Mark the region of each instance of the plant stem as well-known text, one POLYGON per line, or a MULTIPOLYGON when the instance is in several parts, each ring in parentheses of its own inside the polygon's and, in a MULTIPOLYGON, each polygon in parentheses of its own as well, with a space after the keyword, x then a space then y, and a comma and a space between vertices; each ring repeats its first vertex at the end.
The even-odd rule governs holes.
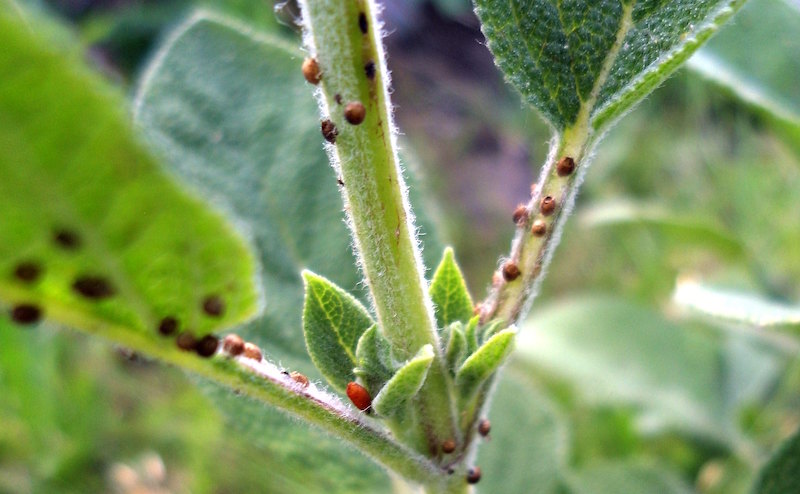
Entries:
POLYGON ((395 134, 387 90, 389 82, 374 4, 371 0, 344 1, 338 0, 302 0, 301 5, 305 30, 305 43, 321 70, 321 88, 317 95, 323 118, 332 121, 338 131, 334 142, 326 146, 331 160, 340 177, 340 184, 357 255, 372 297, 373 307, 382 330, 392 346, 393 356, 400 361, 410 359, 424 344, 432 344, 437 356, 416 399, 419 422, 415 447, 426 455, 436 452, 442 441, 448 438, 461 439, 450 397, 452 384, 445 374, 437 331, 405 185, 396 151, 395 134), (355 123, 345 116, 349 103, 359 102, 366 111, 363 121, 355 123))

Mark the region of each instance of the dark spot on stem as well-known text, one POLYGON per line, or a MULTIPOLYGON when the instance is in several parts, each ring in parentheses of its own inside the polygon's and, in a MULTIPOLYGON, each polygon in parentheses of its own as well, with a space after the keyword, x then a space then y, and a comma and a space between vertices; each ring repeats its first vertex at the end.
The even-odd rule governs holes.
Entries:
POLYGON ((21 262, 14 268, 14 277, 24 283, 33 283, 37 281, 41 274, 41 269, 39 265, 31 261, 24 261, 26 262, 21 262))
POLYGON ((546 196, 541 200, 540 207, 540 211, 542 215, 547 216, 551 215, 555 212, 556 206, 556 200, 551 196, 546 196))
POLYGON ((37 306, 32 304, 24 303, 15 306, 11 309, 10 314, 11 319, 16 323, 22 325, 29 325, 37 323, 41 319, 42 313, 41 309, 37 306))
POLYGON ((364 105, 359 101, 354 101, 348 103, 345 107, 344 115, 347 122, 353 125, 357 125, 361 124, 364 120, 366 115, 366 109, 364 105))
POLYGON ((527 222, 528 218, 528 212, 526 206, 523 204, 519 204, 514 211, 512 217, 513 220, 516 225, 521 226, 527 222))
POLYGON ((364 68, 366 77, 370 80, 373 80, 375 76, 376 72, 375 68, 375 64, 374 62, 370 60, 365 64, 364 68))
POLYGON ((557 174, 562 177, 569 176, 574 172, 575 168, 575 163, 573 157, 563 157, 557 164, 557 174))
POLYGON ((367 34, 368 30, 368 22, 365 13, 361 12, 359 14, 358 20, 359 28, 362 34, 367 34))
POLYGON ((337 104, 340 105, 342 104, 342 99, 341 94, 337 93, 334 95, 334 99, 337 104))
POLYGON ((467 482, 470 484, 476 484, 480 481, 481 477, 481 472, 480 468, 476 466, 468 470, 467 477, 467 482))
POLYGON ((59 229, 54 232, 53 237, 54 242, 60 247, 66 250, 74 250, 80 247, 81 241, 77 233, 71 230, 65 229, 59 229))
POLYGON ((447 439, 442 443, 441 448, 444 453, 449 454, 454 452, 456 448, 456 444, 454 440, 452 439, 447 439))
POLYGON ((221 298, 217 295, 213 294, 205 297, 202 302, 202 308, 204 312, 208 315, 212 317, 220 317, 224 314, 225 310, 225 305, 221 298))
POLYGON ((507 281, 513 281, 519 277, 521 273, 519 268, 515 263, 511 261, 507 261, 503 266, 502 270, 502 274, 503 278, 507 281))
POLYGON ((246 358, 258 361, 260 362, 263 357, 262 352, 260 348, 254 344, 250 342, 245 342, 243 350, 243 354, 246 358))
POLYGON ((181 350, 188 351, 192 351, 196 349, 197 343, 197 339, 192 333, 188 332, 182 332, 176 339, 176 344, 181 350))
POLYGON ((315 58, 306 58, 302 64, 302 72, 305 79, 310 83, 317 86, 321 80, 322 76, 320 68, 318 63, 315 58))
POLYGON ((245 344, 242 338, 237 335, 233 334, 229 334, 224 338, 223 343, 223 350, 232 356, 236 356, 240 355, 244 352, 244 348, 245 344))
POLYGON ((547 231, 547 226, 545 222, 541 219, 537 219, 533 224, 531 228, 531 233, 537 237, 541 237, 545 235, 547 231))
POLYGON ((292 371, 289 375, 291 379, 295 382, 299 384, 304 388, 308 387, 309 381, 307 377, 301 373, 294 371, 292 371))
POLYGON ((160 334, 164 336, 169 336, 173 334, 177 331, 179 324, 178 320, 175 317, 169 316, 164 318, 160 321, 157 329, 160 334))
POLYGON ((491 425, 489 420, 485 418, 481 419, 478 425, 478 431, 480 435, 484 437, 488 436, 491 430, 491 425))
POLYGON ((97 276, 80 276, 75 281, 72 286, 75 291, 86 298, 94 300, 101 300, 113 296, 116 292, 114 288, 109 281, 105 278, 97 276))
POLYGON ((219 344, 219 339, 215 336, 210 334, 205 336, 198 341, 195 346, 195 350, 198 355, 205 358, 211 357, 215 354, 219 344))

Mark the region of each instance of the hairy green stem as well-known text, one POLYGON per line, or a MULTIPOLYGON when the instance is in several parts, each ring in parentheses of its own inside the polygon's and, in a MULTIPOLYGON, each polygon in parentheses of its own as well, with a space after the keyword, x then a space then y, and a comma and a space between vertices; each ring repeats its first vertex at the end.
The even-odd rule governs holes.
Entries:
POLYGON ((445 373, 432 305, 428 291, 405 184, 396 151, 395 136, 387 89, 389 82, 374 4, 370 1, 315 0, 301 2, 305 32, 305 43, 321 71, 321 89, 317 94, 323 118, 335 124, 335 143, 329 132, 327 149, 333 165, 339 174, 344 202, 357 256, 372 296, 372 303, 382 331, 391 344, 394 358, 408 360, 425 344, 432 344, 437 356, 415 401, 418 420, 413 447, 425 454, 435 455, 442 441, 450 438, 460 441, 452 400, 452 384, 445 373), (361 122, 348 118, 349 108, 360 105, 366 111, 361 122))

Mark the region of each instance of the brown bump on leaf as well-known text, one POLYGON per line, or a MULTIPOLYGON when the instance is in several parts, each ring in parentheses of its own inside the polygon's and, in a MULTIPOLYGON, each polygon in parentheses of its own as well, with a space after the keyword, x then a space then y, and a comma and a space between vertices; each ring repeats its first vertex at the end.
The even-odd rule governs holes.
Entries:
POLYGON ((195 350, 198 342, 196 338, 192 333, 187 331, 180 334, 176 339, 176 345, 182 350, 187 351, 191 351, 195 350))
POLYGON ((344 114, 345 118, 349 123, 353 125, 357 125, 361 124, 364 120, 366 115, 366 109, 364 105, 359 101, 348 102, 345 107, 344 114))
POLYGON ((363 411, 370 408, 372 399, 368 391, 364 387, 357 383, 353 382, 349 382, 346 389, 346 394, 351 401, 358 409, 363 411))
POLYGON ((81 295, 89 299, 98 300, 107 298, 112 296, 116 293, 115 289, 107 279, 99 276, 93 276, 85 275, 77 278, 72 285, 72 288, 81 295))
POLYGON ((480 435, 484 437, 488 436, 491 430, 491 425, 489 420, 485 418, 479 421, 478 427, 478 431, 480 435))
POLYGON ((365 13, 361 12, 359 13, 358 22, 359 28, 362 34, 367 34, 368 30, 368 22, 365 13))
POLYGON ((540 219, 536 219, 531 228, 531 232, 534 236, 541 237, 545 235, 547 231, 547 227, 546 222, 540 219))
POLYGON ((308 387, 309 381, 307 377, 301 373, 295 371, 291 371, 289 375, 292 380, 299 384, 304 388, 308 387))
POLYGON ((42 311, 38 306, 32 304, 22 303, 13 307, 10 312, 10 316, 13 322, 22 325, 29 325, 37 323, 41 319, 42 311))
POLYGON ((311 84, 316 85, 321 81, 322 76, 319 65, 316 59, 309 57, 304 60, 302 64, 302 72, 305 79, 311 84))
POLYGON ((470 484, 476 484, 480 481, 481 477, 481 469, 476 466, 469 469, 467 475, 467 482, 470 484))
POLYGON ((170 316, 166 316, 160 321, 157 329, 160 334, 164 336, 168 336, 173 334, 177 331, 179 324, 178 320, 174 317, 170 316))
POLYGON ((236 334, 229 334, 224 338, 223 343, 223 350, 227 353, 232 356, 236 356, 240 355, 244 352, 245 344, 244 340, 236 334))
POLYGON ((58 229, 53 234, 53 241, 60 247, 67 250, 73 250, 79 248, 81 243, 80 238, 76 232, 66 229, 58 229))
POLYGON ((338 130, 335 124, 331 120, 327 119, 321 122, 321 132, 326 141, 334 145, 338 134, 338 130))
POLYGON ((366 77, 370 80, 374 80, 376 72, 375 64, 374 62, 370 60, 364 66, 365 73, 366 77))
POLYGON ((195 346, 195 350, 198 355, 205 358, 211 357, 215 354, 219 344, 219 340, 216 336, 209 334, 200 339, 195 346))
POLYGON ((456 448, 456 444, 454 440, 452 439, 447 439, 442 443, 441 448, 444 453, 449 454, 454 452, 456 448))
POLYGON ((560 177, 565 177, 570 175, 574 172, 575 168, 575 160, 571 157, 565 156, 559 160, 556 167, 557 173, 560 177))
POLYGON ((205 297, 202 302, 202 308, 205 313, 210 316, 215 317, 220 317, 224 314, 225 310, 225 305, 223 301, 217 294, 212 294, 205 297))
POLYGON ((18 263, 14 270, 14 276, 21 282, 30 284, 38 280, 41 274, 41 269, 39 265, 31 261, 26 261, 18 263))
POLYGON ((337 93, 334 95, 334 99, 337 104, 341 105, 342 103, 342 99, 341 94, 337 93))
POLYGON ((507 261, 502 268, 502 274, 503 278, 507 281, 513 281, 519 277, 521 273, 518 266, 512 261, 507 261))
POLYGON ((514 211, 512 217, 513 220, 516 225, 521 226, 527 222, 528 218, 528 214, 527 207, 523 204, 519 204, 514 211))
POLYGON ((541 200, 540 207, 540 211, 542 215, 547 216, 551 215, 555 212, 556 206, 556 200, 551 196, 546 196, 541 200))
POLYGON ((246 358, 258 361, 260 362, 263 357, 262 352, 260 348, 254 344, 249 342, 245 342, 243 349, 243 354, 246 358))

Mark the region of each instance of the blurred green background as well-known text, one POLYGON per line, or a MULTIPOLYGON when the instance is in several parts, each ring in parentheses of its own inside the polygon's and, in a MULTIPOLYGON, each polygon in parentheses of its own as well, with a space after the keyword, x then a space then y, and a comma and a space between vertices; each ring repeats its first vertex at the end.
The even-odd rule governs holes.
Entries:
MULTIPOLYGON (((765 456, 800 425, 800 370, 796 324, 771 330, 695 317, 671 303, 676 280, 687 277, 790 304, 800 302, 800 46, 800 8, 793 2, 753 0, 703 53, 760 90, 762 99, 745 98, 720 82, 706 62, 680 71, 621 122, 600 145, 518 351, 507 372, 526 397, 504 402, 515 391, 500 389, 496 406, 525 415, 539 438, 518 449, 502 420, 514 413, 493 413, 495 438, 483 446, 484 492, 529 492, 534 479, 542 492, 665 492, 744 493, 765 456)), ((183 373, 69 330, 46 327, 23 331, 0 319, 0 493, 94 492, 153 493, 304 492, 302 461, 286 463, 281 453, 260 448, 231 424, 183 373)), ((506 252, 514 227, 510 215, 517 203, 525 201, 548 147, 549 129, 502 80, 491 59, 469 4, 460 0, 386 2, 383 14, 398 124, 404 149, 416 159, 416 172, 446 241, 453 245, 475 299, 483 297, 499 256, 506 252)), ((89 59, 115 83, 131 92, 140 71, 162 36, 197 5, 212 6, 298 43, 296 4, 258 1, 194 1, 54 0, 34 3, 59 15, 83 42, 89 59)))

